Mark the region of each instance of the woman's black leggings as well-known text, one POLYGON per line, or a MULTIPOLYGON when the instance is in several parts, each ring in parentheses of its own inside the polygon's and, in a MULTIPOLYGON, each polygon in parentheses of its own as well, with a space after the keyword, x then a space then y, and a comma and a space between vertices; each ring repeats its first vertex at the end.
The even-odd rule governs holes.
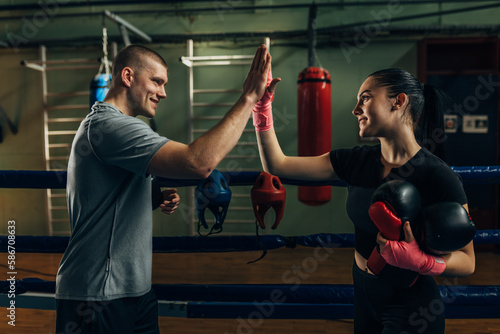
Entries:
POLYGON ((422 275, 412 287, 408 288, 395 287, 383 279, 365 272, 354 263, 353 270, 354 296, 354 333, 359 334, 363 333, 402 334, 443 334, 445 329, 444 304, 440 297, 438 288, 433 277, 422 275))

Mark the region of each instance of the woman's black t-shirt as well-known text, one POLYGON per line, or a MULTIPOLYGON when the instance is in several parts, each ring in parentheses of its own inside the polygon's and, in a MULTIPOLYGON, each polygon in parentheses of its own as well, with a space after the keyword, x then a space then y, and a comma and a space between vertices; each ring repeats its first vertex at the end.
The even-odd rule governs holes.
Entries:
POLYGON ((368 209, 371 203, 371 197, 376 188, 385 182, 396 179, 410 182, 419 190, 422 200, 422 206, 426 206, 437 202, 450 201, 466 204, 467 200, 463 187, 460 176, 451 169, 447 164, 424 148, 420 149, 415 156, 402 166, 391 170, 388 176, 383 178, 383 166, 381 162, 381 148, 379 144, 372 146, 358 146, 351 149, 340 149, 331 151, 330 158, 335 173, 348 184, 348 194, 346 206, 347 213, 355 228, 355 249, 367 260, 376 245, 376 237, 378 233, 378 229, 368 215, 368 209))

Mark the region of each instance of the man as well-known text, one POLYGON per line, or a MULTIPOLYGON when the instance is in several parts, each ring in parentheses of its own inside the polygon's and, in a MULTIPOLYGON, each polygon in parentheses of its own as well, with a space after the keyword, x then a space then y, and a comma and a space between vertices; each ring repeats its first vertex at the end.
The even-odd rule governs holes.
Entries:
MULTIPOLYGON (((136 116, 153 117, 159 102, 166 97, 165 86, 168 80, 166 63, 158 53, 143 46, 132 45, 120 50, 113 63, 111 88, 103 102, 97 102, 81 125, 74 139, 68 166, 67 193, 72 235, 58 272, 56 290, 57 312, 56 333, 158 333, 158 309, 156 297, 151 289, 152 250, 151 175, 173 178, 206 178, 237 143, 256 103, 265 94, 267 74, 271 66, 271 58, 264 45, 258 48, 243 88, 241 97, 217 125, 189 145, 179 143, 158 135, 136 116)), ((162 211, 169 213, 174 211, 179 200, 174 189, 163 193, 162 211)))

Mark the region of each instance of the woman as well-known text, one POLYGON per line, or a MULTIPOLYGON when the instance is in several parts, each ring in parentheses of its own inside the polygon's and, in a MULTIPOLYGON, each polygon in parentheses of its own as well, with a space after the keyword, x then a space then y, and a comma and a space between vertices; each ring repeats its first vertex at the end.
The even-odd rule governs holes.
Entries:
MULTIPOLYGON (((283 154, 272 126, 271 102, 275 87, 279 79, 274 79, 270 84, 267 93, 254 109, 254 121, 263 169, 276 176, 309 180, 325 180, 344 179, 348 184, 347 212, 355 227, 355 249, 353 271, 353 278, 355 298, 354 305, 354 323, 355 333, 444 333, 444 310, 436 283, 431 275, 435 273, 452 276, 465 276, 474 272, 475 260, 472 241, 461 249, 442 255, 441 271, 431 270, 420 275, 416 283, 409 288, 397 287, 385 279, 374 275, 367 267, 367 259, 378 242, 381 255, 387 243, 367 214, 372 194, 378 186, 392 179, 403 179, 413 184, 420 192, 423 206, 443 201, 452 201, 460 203, 468 210, 466 197, 459 177, 439 158, 423 146, 427 146, 437 154, 441 154, 444 134, 443 125, 444 96, 430 86, 421 84, 408 72, 398 69, 387 69, 373 73, 364 81, 359 90, 356 105, 352 113, 358 119, 360 137, 377 137, 381 143, 377 145, 340 149, 314 157, 290 157, 283 154)), ((406 245, 415 240, 408 222, 404 225, 405 239, 400 245, 406 245)), ((408 254, 422 261, 432 259, 420 250, 418 254, 408 254)))

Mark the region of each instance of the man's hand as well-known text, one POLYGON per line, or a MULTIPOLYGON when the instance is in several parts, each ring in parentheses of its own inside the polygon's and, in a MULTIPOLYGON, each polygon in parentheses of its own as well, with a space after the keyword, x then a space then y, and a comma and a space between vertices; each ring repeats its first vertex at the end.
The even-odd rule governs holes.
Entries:
POLYGON ((167 214, 172 214, 177 208, 180 201, 180 197, 177 193, 177 189, 173 188, 175 189, 167 189, 163 191, 162 192, 162 197, 163 199, 159 207, 160 207, 162 213, 167 214))
POLYGON ((248 97, 252 99, 255 103, 261 99, 268 86, 267 80, 268 78, 268 74, 271 68, 271 55, 267 52, 267 48, 265 45, 261 45, 257 50, 252 62, 250 70, 245 81, 243 85, 243 95, 248 97))

